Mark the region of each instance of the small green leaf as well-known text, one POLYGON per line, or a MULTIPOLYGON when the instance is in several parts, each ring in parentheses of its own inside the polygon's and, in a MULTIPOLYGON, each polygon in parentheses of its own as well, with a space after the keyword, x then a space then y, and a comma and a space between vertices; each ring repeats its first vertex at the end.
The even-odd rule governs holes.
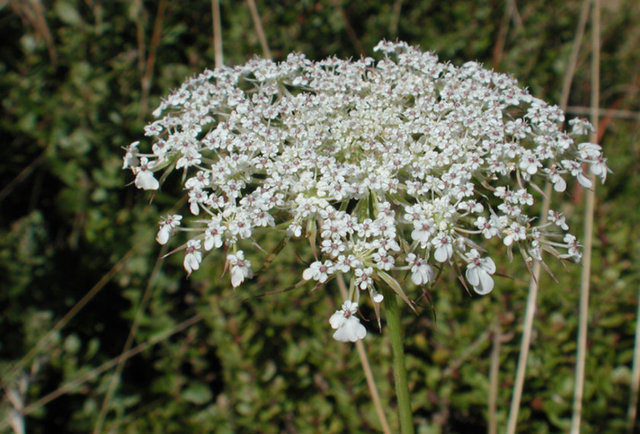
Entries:
POLYGON ((77 11, 72 5, 65 1, 61 0, 61 1, 56 2, 55 11, 60 18, 65 24, 72 25, 80 25, 83 21, 80 15, 77 11))
POLYGON ((192 384, 186 389, 182 392, 182 398, 187 401, 196 404, 204 404, 210 401, 212 397, 211 391, 203 384, 192 384))

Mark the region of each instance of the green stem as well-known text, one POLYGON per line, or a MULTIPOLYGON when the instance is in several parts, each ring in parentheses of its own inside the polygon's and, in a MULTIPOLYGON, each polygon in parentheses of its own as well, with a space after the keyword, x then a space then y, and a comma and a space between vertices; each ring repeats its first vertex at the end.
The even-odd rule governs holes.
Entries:
POLYGON ((394 292, 384 288, 384 304, 389 336, 393 355, 393 369, 398 408, 401 430, 402 434, 414 434, 411 409, 405 362, 399 311, 400 311, 394 292))

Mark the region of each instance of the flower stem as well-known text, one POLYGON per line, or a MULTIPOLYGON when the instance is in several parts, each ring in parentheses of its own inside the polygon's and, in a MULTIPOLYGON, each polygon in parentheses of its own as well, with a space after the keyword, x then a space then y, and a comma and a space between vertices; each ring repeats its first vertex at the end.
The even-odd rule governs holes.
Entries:
POLYGON ((393 369, 398 408, 401 430, 402 434, 413 434, 414 432, 410 402, 406 368, 404 358, 404 353, 400 321, 399 308, 395 293, 388 289, 384 289, 384 304, 389 335, 393 356, 393 369))

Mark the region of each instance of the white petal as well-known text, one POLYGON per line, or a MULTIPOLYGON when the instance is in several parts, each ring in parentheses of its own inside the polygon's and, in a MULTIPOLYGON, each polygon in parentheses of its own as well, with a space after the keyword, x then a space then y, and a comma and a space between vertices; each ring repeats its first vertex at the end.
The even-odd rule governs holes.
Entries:
POLYGON ((435 276, 433 270, 430 265, 426 264, 425 264, 420 267, 422 271, 423 275, 423 279, 425 284, 433 281, 435 276))
POLYGON ((347 311, 351 313, 351 314, 355 314, 357 312, 358 308, 358 303, 354 302, 350 300, 346 300, 343 304, 342 307, 343 311, 347 312, 347 311))
POLYGON ((355 340, 360 340, 365 338, 367 332, 366 329, 360 322, 357 318, 352 317, 352 318, 357 320, 357 323, 354 324, 355 330, 355 335, 357 339, 355 340))
POLYGON ((245 275, 244 274, 243 269, 244 268, 235 266, 236 267, 232 267, 231 274, 231 282, 233 287, 236 287, 240 285, 244 280, 245 275))
POLYGON ((467 281, 474 287, 479 284, 478 268, 475 266, 471 267, 468 267, 465 274, 467 281))
POLYGON ((451 246, 447 244, 448 245, 443 245, 437 248, 435 252, 434 257, 437 261, 442 262, 443 262, 447 261, 450 257, 452 253, 452 248, 451 246))
POLYGON ((205 250, 209 251, 210 250, 212 249, 214 240, 213 237, 205 237, 205 240, 203 245, 205 250))
POLYGON ((200 269, 199 268, 200 260, 198 256, 194 253, 190 253, 186 255, 185 254, 184 263, 184 267, 188 274, 189 274, 194 270, 200 269))
POLYGON ((584 187, 588 189, 592 187, 592 183, 591 180, 586 177, 581 173, 577 175, 577 179, 580 184, 584 187))
POLYGON ((418 241, 424 246, 429 240, 429 235, 427 231, 425 231, 416 229, 412 231, 411 236, 414 241, 418 241))
POLYGON ((496 269, 496 267, 494 261, 489 257, 485 258, 484 257, 481 261, 482 267, 485 271, 491 274, 495 273, 496 269))
POLYGON ((312 279, 315 272, 310 266, 309 268, 305 269, 303 273, 303 279, 306 280, 310 280, 312 279))
POLYGON ((197 202, 194 201, 190 203, 190 210, 193 215, 199 215, 199 207, 197 202))
POLYGON ((419 269, 412 273, 412 274, 411 278, 413 283, 416 285, 421 285, 422 283, 422 275, 419 271, 419 269))
POLYGON ((154 177, 152 172, 147 170, 141 170, 137 175, 135 181, 136 187, 147 190, 157 190, 159 187, 159 183, 154 177))
POLYGON ((483 270, 479 270, 480 284, 476 286, 474 286, 474 290, 481 295, 485 295, 492 291, 494 284, 493 278, 487 273, 483 270))
POLYGON ((373 301, 376 303, 381 303, 383 301, 384 297, 382 294, 378 293, 373 296, 373 301))
POLYGON ((336 331, 333 335, 334 339, 343 342, 355 342, 360 339, 363 339, 366 335, 366 329, 360 322, 358 318, 352 316, 345 321, 336 331))
POLYGON ((163 245, 167 243, 169 239, 171 229, 168 225, 163 225, 160 229, 157 235, 156 239, 159 244, 163 245))
POLYGON ((337 329, 343 324, 346 319, 344 315, 343 311, 339 310, 341 311, 337 311, 331 316, 329 321, 331 326, 333 329, 337 329))
POLYGON ((560 177, 558 177, 555 182, 554 185, 554 190, 557 192, 564 192, 566 189, 566 183, 564 179, 560 177))

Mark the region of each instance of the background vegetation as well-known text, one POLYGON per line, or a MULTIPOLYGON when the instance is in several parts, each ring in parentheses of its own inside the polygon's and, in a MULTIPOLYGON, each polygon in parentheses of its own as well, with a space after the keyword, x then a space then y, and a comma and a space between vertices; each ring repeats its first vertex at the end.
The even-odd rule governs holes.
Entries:
MULTIPOLYGON (((191 75, 215 64, 210 1, 2 0, 0 6, 0 379, 3 391, 0 414, 0 431, 9 432, 23 420, 29 432, 85 432, 99 428, 117 432, 355 432, 380 430, 355 348, 332 340, 327 320, 341 299, 335 282, 313 292, 311 284, 289 291, 281 291, 297 283, 301 272, 297 257, 311 258, 304 245, 288 245, 266 272, 234 292, 222 272, 223 258, 213 253, 187 281, 179 254, 162 259, 166 252, 153 241, 158 221, 182 194, 171 184, 149 204, 149 196, 128 185, 132 177, 121 169, 122 147, 139 138, 160 98, 191 75)), ((257 3, 268 44, 275 60, 297 50, 311 58, 371 56, 373 46, 382 38, 406 40, 455 63, 473 60, 513 75, 536 96, 558 103, 583 0, 536 0, 525 2, 497 1, 414 1, 266 0, 257 3)), ((626 428, 638 293, 640 130, 640 3, 634 0, 607 1, 602 10, 601 107, 616 110, 602 113, 599 134, 613 173, 605 185, 598 188, 582 432, 620 432, 626 428)), ((469 296, 451 274, 421 305, 418 316, 405 309, 404 324, 414 419, 420 432, 477 432, 487 428, 491 347, 500 340, 497 425, 506 425, 524 313, 528 272, 505 258, 500 264, 496 290, 484 297, 469 296)), ((553 267, 559 283, 543 275, 518 429, 522 432, 566 432, 570 421, 576 346, 579 267, 553 267)), ((263 52, 246 2, 220 0, 225 64, 237 64, 263 52)), ((388 341, 370 320, 366 346, 392 430, 397 430, 388 341)), ((584 42, 580 51, 568 111, 585 116, 590 94, 589 44, 584 42)), ((580 235, 584 192, 576 186, 562 196, 573 232, 580 235)))

